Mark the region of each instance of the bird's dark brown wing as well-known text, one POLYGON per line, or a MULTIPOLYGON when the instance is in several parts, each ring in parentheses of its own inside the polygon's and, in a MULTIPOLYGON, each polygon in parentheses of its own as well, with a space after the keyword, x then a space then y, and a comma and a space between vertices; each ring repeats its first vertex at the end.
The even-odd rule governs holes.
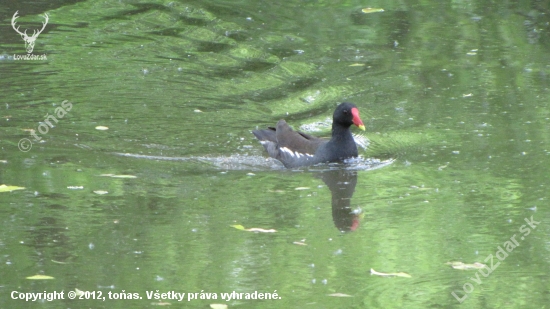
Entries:
POLYGON ((277 124, 275 132, 279 148, 285 148, 291 151, 309 155, 313 156, 320 145, 327 141, 302 132, 292 130, 288 124, 284 120, 280 120, 277 124))
POLYGON ((302 132, 292 130, 284 120, 280 120, 277 124, 276 128, 270 127, 264 130, 255 130, 253 133, 264 147, 270 156, 282 162, 287 167, 297 167, 297 166, 314 164, 315 159, 314 156, 319 146, 327 142, 327 141, 302 132))

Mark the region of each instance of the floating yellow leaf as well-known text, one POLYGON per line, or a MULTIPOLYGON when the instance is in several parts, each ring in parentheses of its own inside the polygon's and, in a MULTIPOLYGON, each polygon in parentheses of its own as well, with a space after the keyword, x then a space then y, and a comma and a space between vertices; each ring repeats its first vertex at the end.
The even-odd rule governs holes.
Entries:
POLYGON ((331 293, 333 294, 329 294, 326 296, 339 297, 352 297, 354 296, 342 293, 331 293))
POLYGON ((229 307, 225 304, 210 304, 210 308, 215 309, 226 309, 229 307))
POLYGON ((355 63, 348 66, 352 67, 361 66, 365 66, 365 64, 363 63, 355 63))
POLYGON ((311 188, 309 187, 299 187, 295 188, 295 190, 308 190, 311 188))
POLYGON ((273 233, 278 232, 274 229, 270 229, 254 228, 248 228, 250 229, 245 229, 245 231, 256 232, 269 233, 273 233))
POLYGON ((304 242, 294 241, 293 244, 305 246, 308 245, 304 242))
POLYGON ((82 186, 68 186, 67 189, 77 190, 84 189, 84 187, 82 186))
POLYGON ((274 229, 270 229, 256 228, 252 228, 246 229, 244 226, 240 225, 232 225, 230 226, 240 230, 252 232, 273 233, 278 232, 274 229))
POLYGON ((403 272, 395 273, 384 273, 378 272, 371 268, 370 273, 371 271, 371 275, 386 276, 394 276, 408 278, 412 278, 412 276, 408 274, 403 272))
POLYGON ((81 296, 85 294, 85 292, 76 288, 75 289, 76 296, 81 296))
POLYGON ((95 129, 98 130, 108 130, 109 128, 105 126, 96 126, 95 129))
POLYGON ((54 277, 43 275, 33 275, 35 276, 26 277, 26 279, 35 280, 43 280, 54 279, 54 277))
POLYGON ((5 160, 0 160, 0 163, 6 163, 9 161, 5 160))
POLYGON ((165 302, 160 302, 156 303, 151 303, 151 305, 163 306, 167 306, 171 305, 171 303, 165 302))
POLYGON ((134 175, 113 175, 110 177, 115 178, 119 178, 134 179, 138 177, 134 175))
POLYGON ((51 262, 59 264, 69 264, 67 262, 63 262, 54 260, 52 258, 51 262))
POLYGON ((96 190, 92 192, 99 195, 103 195, 108 194, 108 191, 102 190, 96 190))
POLYGON ((22 187, 14 186, 9 186, 2 184, 4 185, 0 185, 0 192, 10 192, 16 190, 21 190, 26 188, 22 187))
POLYGON ((131 175, 123 175, 107 174, 102 174, 98 176, 108 177, 117 178, 126 178, 130 179, 137 178, 137 176, 131 175))
POLYGON ((451 266, 453 269, 464 270, 482 269, 488 267, 488 266, 482 263, 476 262, 472 264, 466 264, 462 262, 447 262, 446 264, 451 266))
POLYGON ((380 8, 363 8, 362 11, 364 13, 369 13, 384 12, 384 9, 380 8))

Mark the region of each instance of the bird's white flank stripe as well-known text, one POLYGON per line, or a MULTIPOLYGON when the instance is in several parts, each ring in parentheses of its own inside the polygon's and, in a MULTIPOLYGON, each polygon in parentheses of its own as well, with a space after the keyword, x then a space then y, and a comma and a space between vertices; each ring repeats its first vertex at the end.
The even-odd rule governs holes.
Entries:
POLYGON ((293 157, 301 158, 303 156, 308 157, 312 157, 315 156, 307 153, 301 153, 297 151, 293 151, 286 147, 281 147, 280 150, 288 154, 293 157))

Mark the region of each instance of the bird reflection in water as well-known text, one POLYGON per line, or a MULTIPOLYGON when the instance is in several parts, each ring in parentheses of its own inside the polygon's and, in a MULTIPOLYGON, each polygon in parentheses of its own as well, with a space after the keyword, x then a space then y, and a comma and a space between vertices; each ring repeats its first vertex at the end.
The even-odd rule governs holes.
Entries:
POLYGON ((332 213, 334 224, 340 231, 345 232, 355 231, 358 227, 360 222, 359 213, 354 212, 350 205, 352 196, 353 196, 357 182, 357 170, 348 170, 341 168, 335 168, 333 169, 323 171, 317 174, 317 177, 321 178, 331 192, 332 198, 332 213))

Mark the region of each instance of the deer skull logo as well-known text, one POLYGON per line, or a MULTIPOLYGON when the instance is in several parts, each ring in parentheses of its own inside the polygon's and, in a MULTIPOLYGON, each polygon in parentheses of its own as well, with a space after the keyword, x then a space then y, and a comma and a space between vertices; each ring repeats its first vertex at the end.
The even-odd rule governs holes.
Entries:
POLYGON ((48 14, 44 14, 45 22, 43 22, 43 27, 37 33, 37 30, 33 30, 33 34, 29 37, 26 33, 27 29, 23 32, 19 31, 19 26, 16 27, 16 19, 20 17, 18 15, 17 17, 18 11, 16 11, 12 18, 11 23, 13 28, 17 33, 21 35, 21 36, 25 42, 25 46, 28 54, 31 54, 34 48, 35 43, 36 39, 38 36, 44 29, 48 22, 49 17, 48 14))

